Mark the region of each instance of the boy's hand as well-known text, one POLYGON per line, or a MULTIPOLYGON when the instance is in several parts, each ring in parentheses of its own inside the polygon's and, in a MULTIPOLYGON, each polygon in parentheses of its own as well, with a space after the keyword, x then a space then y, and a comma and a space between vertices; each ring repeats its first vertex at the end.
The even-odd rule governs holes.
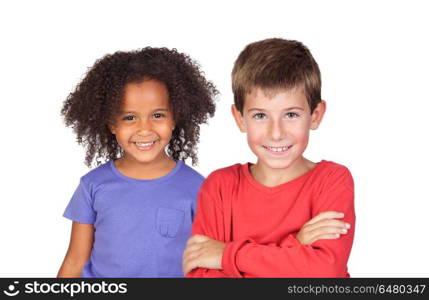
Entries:
POLYGON ((335 239, 339 238, 341 234, 346 234, 348 229, 350 229, 350 224, 344 222, 336 219, 345 217, 343 213, 332 211, 327 211, 319 214, 303 225, 295 238, 302 244, 309 245, 316 241, 320 239, 335 239))
POLYGON ((187 245, 183 255, 183 270, 185 275, 189 272, 195 268, 221 269, 223 251, 226 245, 227 244, 207 237, 203 235, 194 235, 188 240, 187 245))

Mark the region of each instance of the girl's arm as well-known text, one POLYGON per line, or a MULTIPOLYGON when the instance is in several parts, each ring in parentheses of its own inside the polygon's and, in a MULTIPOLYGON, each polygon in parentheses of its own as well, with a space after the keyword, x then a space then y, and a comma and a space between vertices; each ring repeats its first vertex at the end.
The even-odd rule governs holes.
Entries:
POLYGON ((85 224, 73 221, 70 241, 68 249, 65 257, 57 276, 58 278, 67 277, 71 277, 73 278, 80 277, 84 264, 87 262, 90 256, 93 244, 94 236, 94 228, 92 224, 85 224))

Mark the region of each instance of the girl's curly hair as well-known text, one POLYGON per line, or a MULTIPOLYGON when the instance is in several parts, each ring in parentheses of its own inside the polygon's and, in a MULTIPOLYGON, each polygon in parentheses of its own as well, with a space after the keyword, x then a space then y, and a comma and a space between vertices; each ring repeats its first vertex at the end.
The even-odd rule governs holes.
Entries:
POLYGON ((213 84, 205 79, 199 65, 187 55, 179 52, 175 49, 145 47, 139 50, 126 52, 121 51, 106 55, 95 62, 75 89, 66 99, 61 111, 66 126, 72 127, 77 136, 77 142, 85 147, 86 151, 85 164, 90 167, 95 158, 96 166, 108 159, 115 159, 122 155, 122 151, 116 140, 115 136, 109 131, 109 124, 113 123, 121 108, 125 85, 129 83, 137 83, 150 79, 157 80, 164 83, 167 87, 170 103, 172 107, 175 123, 175 128, 167 148, 167 153, 175 160, 184 160, 190 157, 194 166, 197 162, 196 146, 199 140, 200 124, 207 123, 208 117, 213 117, 215 110, 215 98, 219 92, 213 84))

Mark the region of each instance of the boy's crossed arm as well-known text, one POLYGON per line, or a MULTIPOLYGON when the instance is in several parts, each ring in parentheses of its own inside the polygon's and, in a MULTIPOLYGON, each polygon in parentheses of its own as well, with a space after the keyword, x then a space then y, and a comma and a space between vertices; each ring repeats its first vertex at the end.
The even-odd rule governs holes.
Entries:
MULTIPOLYGON (((183 264, 184 274, 189 276, 202 277, 205 273, 213 277, 222 276, 229 276, 222 271, 222 262, 224 250, 228 243, 226 243, 212 239, 204 235, 198 234, 189 239, 184 254, 183 264), (202 270, 194 272, 188 275, 188 273, 196 268, 201 268, 210 269, 210 271, 203 272, 202 270)), ((337 218, 343 218, 344 214, 339 212, 331 211, 327 211, 319 214, 303 225, 303 226, 296 236, 296 240, 302 245, 310 245, 319 240, 326 239, 337 239, 342 234, 346 234, 348 229, 350 228, 350 224, 337 220, 337 218)), ((282 268, 285 266, 281 256, 285 259, 289 260, 294 258, 294 253, 297 249, 287 249, 291 246, 301 246, 299 245, 293 245, 293 239, 290 234, 280 248, 274 245, 261 245, 254 242, 250 242, 252 250, 250 252, 268 257, 272 255, 273 260, 268 259, 265 267, 259 268, 260 271, 269 272, 264 276, 269 277, 286 275, 281 271, 274 268, 273 263, 282 268), (282 252, 293 252, 288 254, 282 252)), ((252 274, 256 276, 262 274, 252 274)))
POLYGON ((186 249, 185 249, 183 257, 183 266, 184 274, 186 275, 192 270, 196 268, 203 268, 217 270, 222 270, 222 259, 224 248, 226 247, 227 243, 226 243, 212 239, 204 235, 194 235, 188 240, 186 249))

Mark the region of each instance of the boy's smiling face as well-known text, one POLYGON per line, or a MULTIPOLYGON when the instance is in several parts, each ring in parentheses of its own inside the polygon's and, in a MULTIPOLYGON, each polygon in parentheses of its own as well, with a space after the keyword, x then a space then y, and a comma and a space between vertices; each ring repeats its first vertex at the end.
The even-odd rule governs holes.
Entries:
POLYGON ((291 171, 299 170, 305 162, 302 155, 306 148, 308 143, 310 129, 316 129, 320 123, 325 110, 325 102, 321 101, 312 114, 305 95, 302 89, 267 91, 257 88, 246 96, 242 114, 236 110, 235 106, 232 107, 233 114, 241 131, 247 133, 247 138, 249 146, 258 158, 258 161, 255 167, 261 167, 265 169, 287 169, 291 171))

